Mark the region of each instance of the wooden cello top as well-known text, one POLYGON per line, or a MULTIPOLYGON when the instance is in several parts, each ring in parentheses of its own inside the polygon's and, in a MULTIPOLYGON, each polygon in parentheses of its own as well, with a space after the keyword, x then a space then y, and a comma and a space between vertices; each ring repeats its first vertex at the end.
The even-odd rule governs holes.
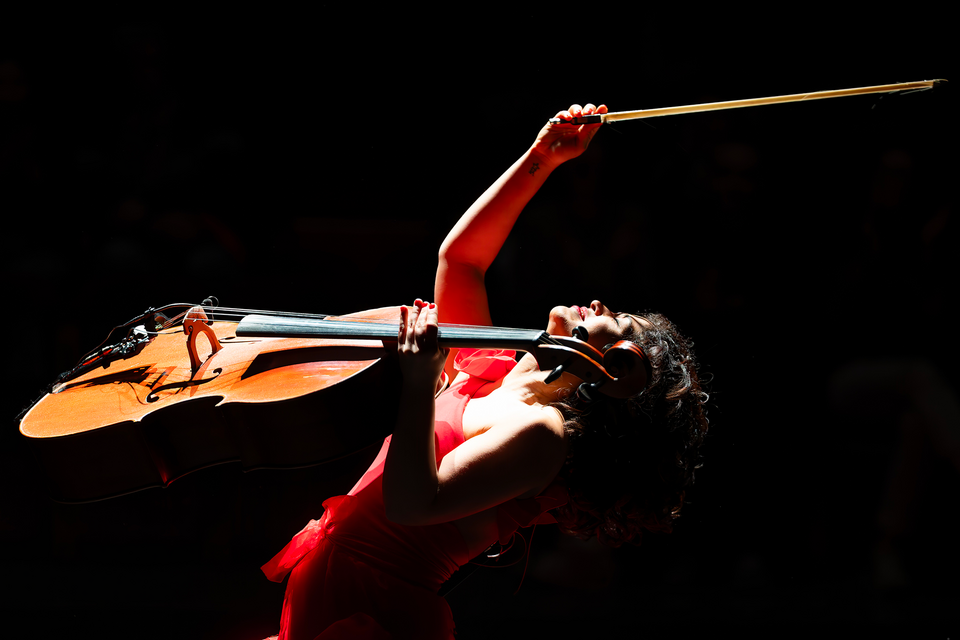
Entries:
MULTIPOLYGON (((192 400, 200 396, 221 396, 235 402, 256 403, 274 402, 312 392, 351 377, 383 356, 382 342, 375 340, 328 340, 285 338, 237 338, 235 322, 214 322, 211 326, 223 349, 211 357, 211 348, 201 340, 198 344, 202 363, 196 372, 192 370, 183 332, 179 327, 162 330, 142 352, 129 358, 113 362, 107 368, 97 368, 56 387, 27 412, 20 424, 20 433, 31 438, 49 438, 76 434, 125 422, 137 422, 146 415, 172 405, 192 400)), ((365 311, 345 318, 392 320, 394 315, 399 316, 398 306, 365 311)))

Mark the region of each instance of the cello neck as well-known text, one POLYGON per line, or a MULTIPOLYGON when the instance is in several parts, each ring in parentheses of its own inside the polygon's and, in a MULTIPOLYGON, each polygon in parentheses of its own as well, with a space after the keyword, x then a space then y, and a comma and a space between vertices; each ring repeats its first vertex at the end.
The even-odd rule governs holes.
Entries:
MULTIPOLYGON (((621 340, 602 353, 585 341, 574 337, 554 336, 539 330, 439 324, 438 340, 441 347, 452 348, 505 349, 530 353, 536 360, 540 371, 551 371, 544 380, 548 384, 566 372, 579 379, 590 388, 610 397, 621 399, 630 397, 643 391, 651 374, 650 365, 640 347, 628 340, 621 340), (612 366, 615 377, 604 366, 612 366)), ((242 319, 234 330, 237 337, 348 339, 377 340, 396 343, 400 326, 394 322, 331 320, 314 318, 250 315, 242 319)))
MULTIPOLYGON (((347 320, 332 320, 296 317, 278 317, 254 314, 244 317, 236 327, 236 336, 243 337, 345 339, 369 339, 396 342, 398 333, 397 323, 371 322, 354 322, 347 320)), ((554 342, 545 331, 537 330, 444 324, 440 323, 437 342, 444 348, 467 348, 508 349, 518 351, 533 351, 539 344, 554 342)))

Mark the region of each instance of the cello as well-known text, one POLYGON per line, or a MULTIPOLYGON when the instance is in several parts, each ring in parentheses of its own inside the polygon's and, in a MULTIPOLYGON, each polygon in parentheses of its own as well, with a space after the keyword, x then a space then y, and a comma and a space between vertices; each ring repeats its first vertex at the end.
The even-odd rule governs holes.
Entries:
MULTIPOLYGON (((105 341, 57 379, 20 420, 20 432, 27 440, 48 480, 51 497, 58 502, 79 503, 105 499, 153 487, 164 487, 194 470, 239 461, 243 470, 300 468, 335 461, 381 441, 393 430, 399 394, 396 346, 400 307, 386 307, 340 316, 222 309, 209 299, 202 305, 176 304, 150 309, 112 330, 105 341), (378 401, 367 401, 374 389, 378 401)), ((598 393, 622 399, 641 392, 650 376, 650 365, 641 349, 630 341, 620 341, 602 353, 587 343, 586 330, 579 326, 573 337, 551 336, 544 331, 441 324, 438 338, 441 348, 507 349, 532 353, 543 371, 549 369, 548 382, 567 372, 583 381, 578 391, 586 397, 598 393)))

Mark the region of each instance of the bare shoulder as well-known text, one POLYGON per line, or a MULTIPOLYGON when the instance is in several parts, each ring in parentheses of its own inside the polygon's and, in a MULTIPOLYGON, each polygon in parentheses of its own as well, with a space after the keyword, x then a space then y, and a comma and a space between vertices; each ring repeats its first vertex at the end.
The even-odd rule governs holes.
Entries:
POLYGON ((531 497, 536 495, 552 481, 560 470, 566 458, 568 442, 560 413, 551 407, 521 403, 486 403, 481 399, 474 408, 477 412, 471 416, 464 413, 464 434, 469 444, 488 447, 488 451, 496 451, 503 470, 512 469, 516 472, 523 468, 523 473, 534 486, 528 486, 522 497, 531 497), (468 418, 476 418, 471 424, 468 418))
POLYGON ((565 441, 566 436, 563 427, 563 419, 558 410, 551 407, 537 404, 529 405, 522 402, 503 402, 492 395, 472 399, 466 406, 462 419, 462 423, 465 440, 495 429, 504 435, 508 431, 517 434, 526 433, 528 438, 535 440, 540 439, 565 441))
POLYGON ((564 428, 564 420, 560 411, 550 406, 535 405, 530 407, 529 415, 527 417, 527 427, 541 433, 540 437, 565 443, 567 439, 566 432, 564 428))
POLYGON ((538 495, 556 478, 566 458, 566 439, 559 414, 555 411, 518 402, 485 402, 486 397, 468 403, 464 416, 465 441, 442 458, 438 472, 439 489, 428 514, 412 523, 423 524, 451 521, 494 507, 514 498, 529 498, 538 495), (475 402, 474 431, 469 433, 471 426, 467 412, 475 402))
POLYGON ((517 498, 531 498, 537 496, 551 484, 561 469, 566 458, 568 450, 568 438, 563 427, 564 422, 559 412, 551 407, 535 405, 530 407, 521 420, 503 427, 514 430, 515 451, 518 456, 518 463, 532 465, 539 480, 528 490, 517 498))
POLYGON ((550 407, 539 405, 533 405, 520 409, 515 413, 505 417, 503 421, 496 425, 496 428, 508 429, 525 434, 527 438, 544 444, 551 443, 563 443, 567 440, 563 426, 564 422, 559 411, 550 407))

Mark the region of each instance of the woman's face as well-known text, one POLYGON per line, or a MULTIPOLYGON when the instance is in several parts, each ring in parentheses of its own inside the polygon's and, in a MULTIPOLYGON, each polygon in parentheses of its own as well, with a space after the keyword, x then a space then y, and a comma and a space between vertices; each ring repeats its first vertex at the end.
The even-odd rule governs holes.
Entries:
POLYGON ((588 308, 575 305, 568 307, 558 306, 551 310, 548 323, 547 332, 552 335, 571 336, 574 329, 578 326, 584 326, 588 333, 588 343, 602 352, 605 347, 622 339, 627 335, 641 332, 651 327, 650 323, 641 317, 624 313, 616 313, 609 310, 599 300, 594 300, 588 308))

